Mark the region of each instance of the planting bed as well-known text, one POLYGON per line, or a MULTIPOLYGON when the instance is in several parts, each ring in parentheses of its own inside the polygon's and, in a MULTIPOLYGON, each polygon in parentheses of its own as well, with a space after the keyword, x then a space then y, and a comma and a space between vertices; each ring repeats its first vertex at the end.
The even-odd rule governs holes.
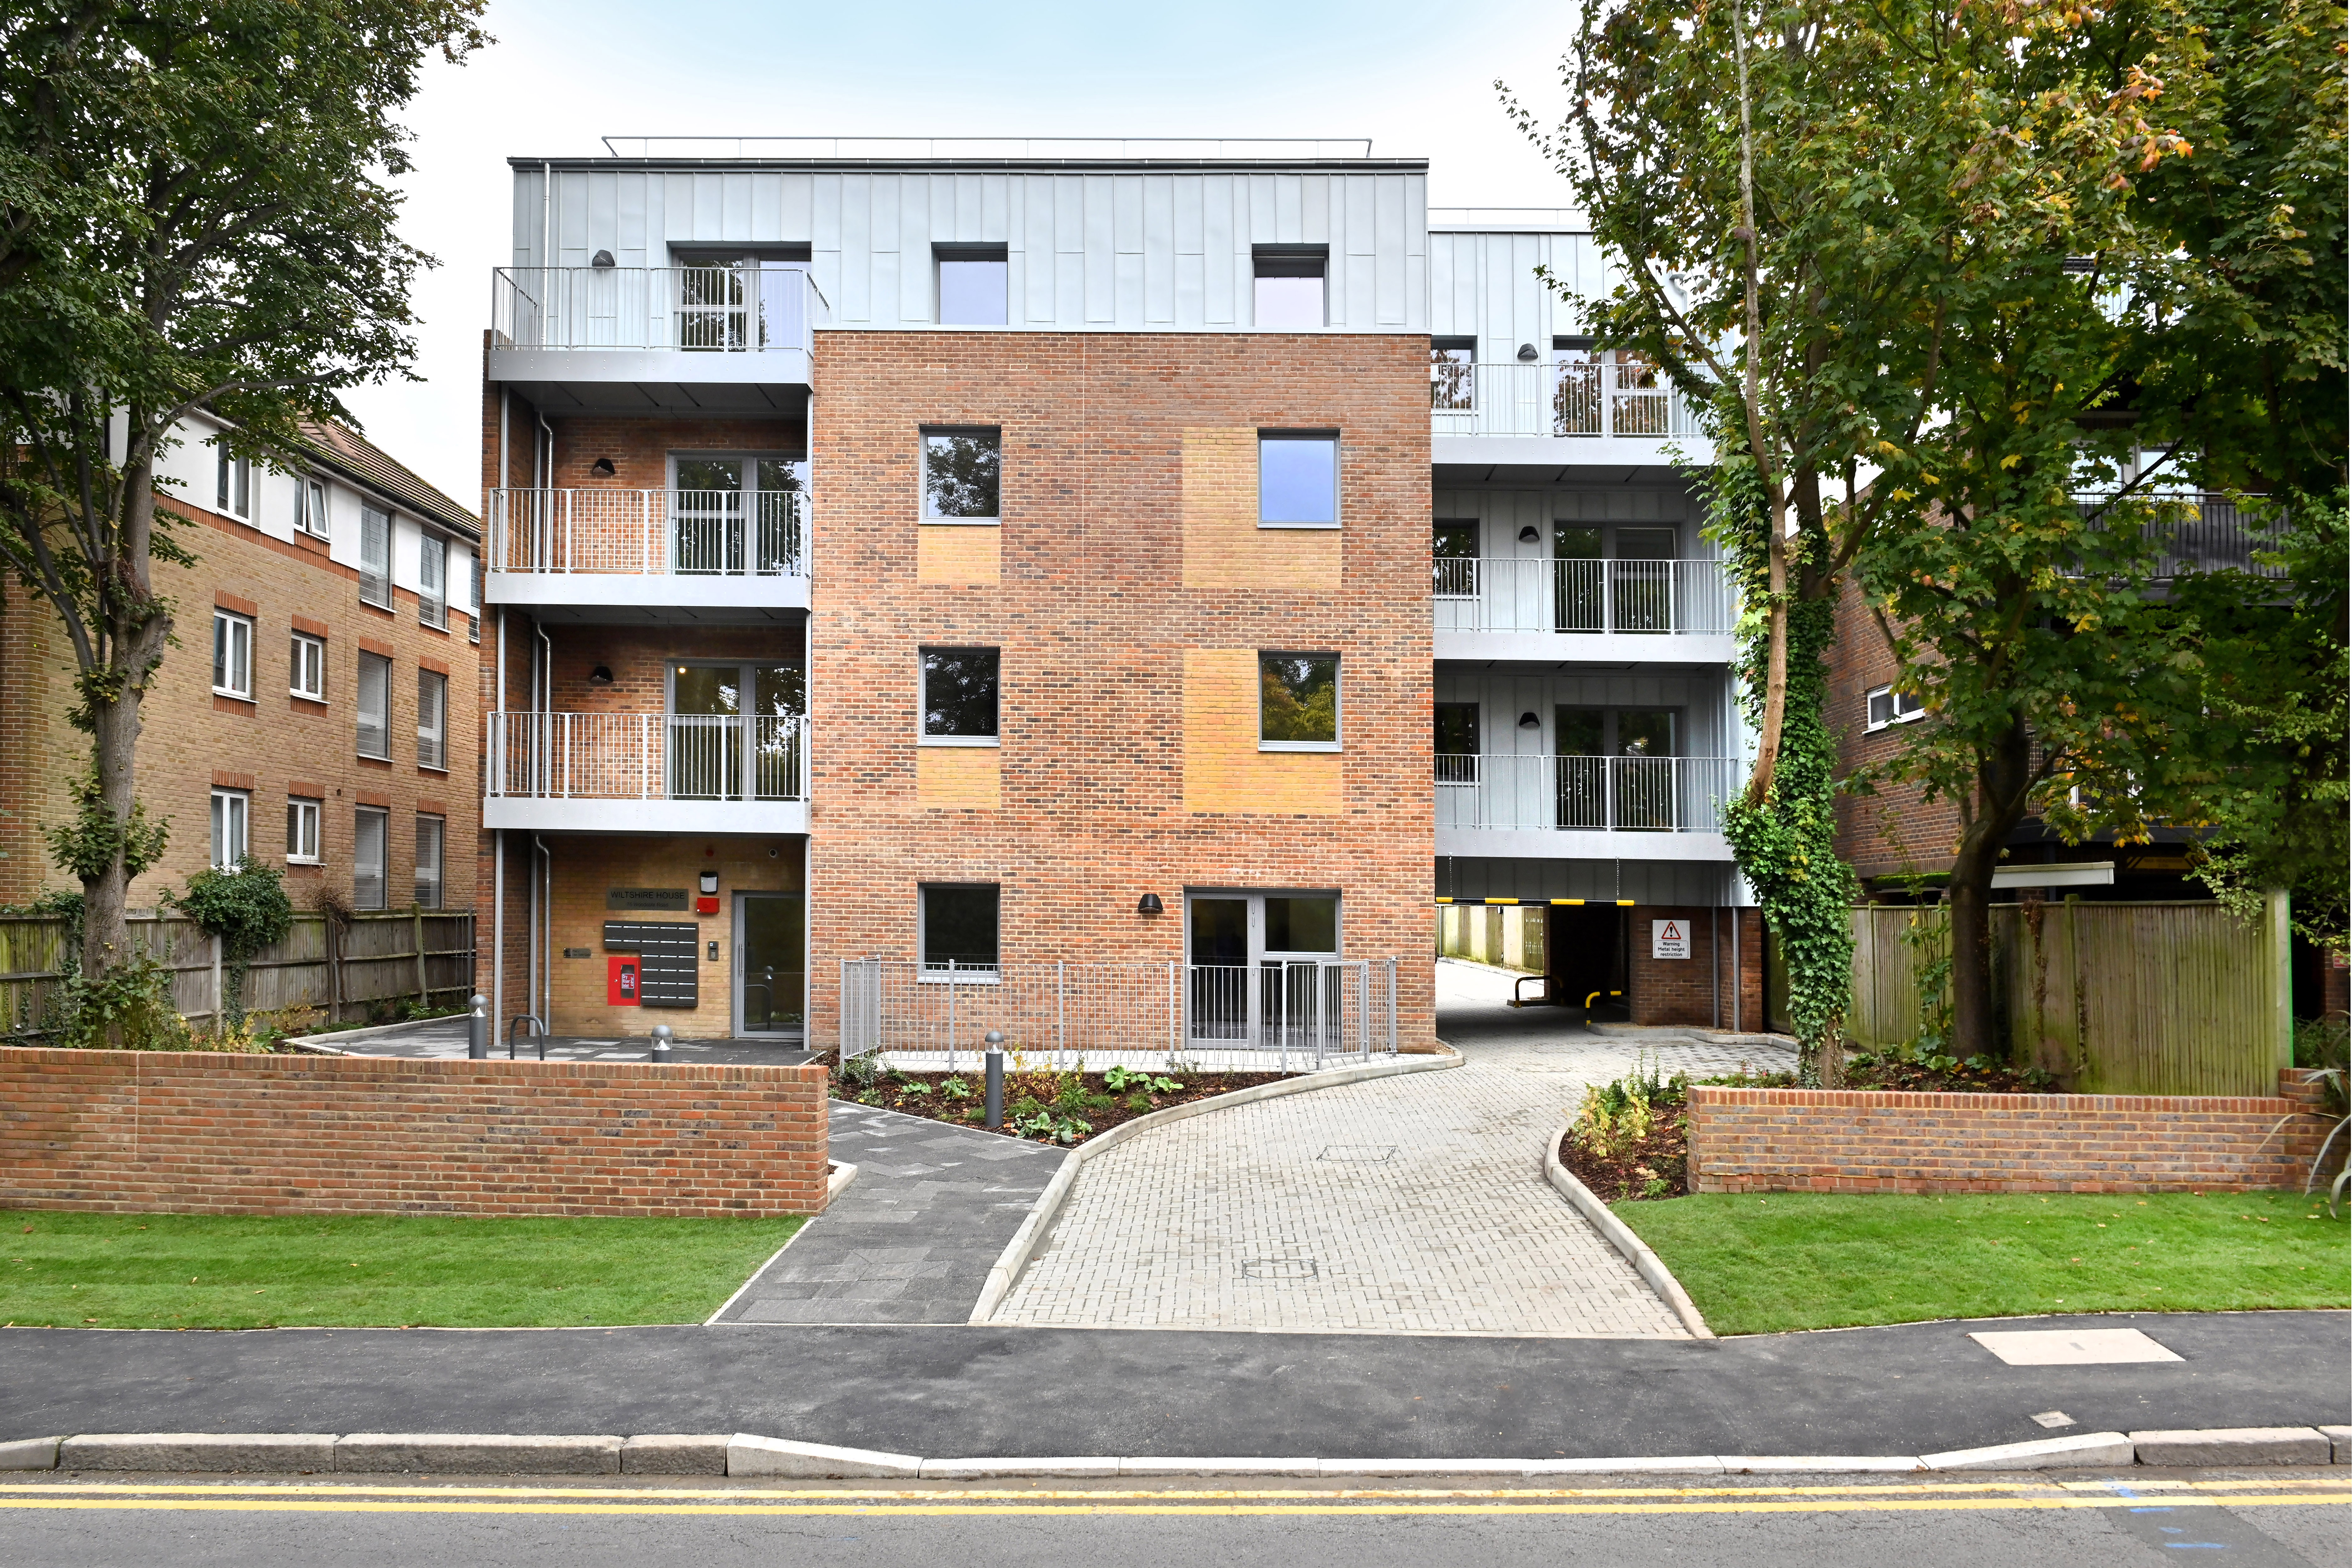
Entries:
MULTIPOLYGON (((1005 1074, 1005 1135, 1058 1146, 1074 1145, 1148 1113, 1301 1074, 1273 1072, 1069 1072, 1038 1068, 1005 1074)), ((904 1073, 885 1069, 867 1081, 845 1079, 837 1061, 830 1068, 833 1098, 983 1131, 984 1075, 975 1070, 958 1073, 904 1073)))

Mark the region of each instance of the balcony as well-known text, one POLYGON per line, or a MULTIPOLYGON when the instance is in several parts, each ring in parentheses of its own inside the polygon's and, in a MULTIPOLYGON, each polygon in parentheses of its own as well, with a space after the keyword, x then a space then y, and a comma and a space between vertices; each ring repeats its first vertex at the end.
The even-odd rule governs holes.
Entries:
POLYGON ((1439 659, 1642 661, 1700 664, 1727 663, 1734 655, 1732 634, 1738 619, 1737 596, 1722 563, 1709 560, 1579 559, 1488 559, 1442 557, 1433 562, 1435 655, 1439 659))
POLYGON ((500 712, 485 716, 488 747, 483 824, 489 828, 573 832, 804 834, 808 831, 806 727, 803 718, 654 713, 500 712))
POLYGON ((515 386, 548 413, 676 412, 717 415, 791 411, 803 405, 810 381, 814 328, 829 319, 829 308, 803 264, 746 264, 726 266, 652 268, 586 267, 496 268, 488 378, 515 386))
POLYGON ((1731 853, 1721 831, 1721 809, 1745 779, 1745 764, 1739 759, 1664 756, 1439 755, 1434 760, 1438 855, 1728 862, 1731 853))
POLYGON ((1648 365, 1615 363, 1471 363, 1442 361, 1432 365, 1433 457, 1438 463, 1672 464, 1678 456, 1692 467, 1710 461, 1712 449, 1687 401, 1670 387, 1664 374, 1648 365))
POLYGON ((716 623, 771 620, 808 609, 809 497, 798 490, 739 491, 601 488, 565 489, 492 489, 486 492, 486 604, 530 607, 544 618, 568 618, 549 611, 570 610, 572 618, 716 623))

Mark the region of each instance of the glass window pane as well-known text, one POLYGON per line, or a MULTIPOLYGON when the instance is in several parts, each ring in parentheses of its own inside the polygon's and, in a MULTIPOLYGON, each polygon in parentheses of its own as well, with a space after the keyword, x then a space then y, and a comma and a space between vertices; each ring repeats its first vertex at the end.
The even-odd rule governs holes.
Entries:
POLYGON ((1603 733, 1604 714, 1600 710, 1561 707, 1555 710, 1555 752, 1563 756, 1598 756, 1605 754, 1603 733))
POLYGON ((1338 738, 1338 655, 1261 654, 1261 740, 1271 742, 1337 743, 1338 738))
POLYGON ((1479 703, 1436 703, 1434 707, 1433 750, 1438 756, 1464 759, 1475 756, 1479 750, 1479 703))
POLYGON ((1328 437, 1262 437, 1260 441, 1261 521, 1328 524, 1336 521, 1338 439, 1328 437))
POLYGON ((1248 962, 1248 904, 1245 899, 1195 899, 1191 901, 1191 962, 1197 965, 1245 965, 1248 962))
POLYGON ((1616 532, 1616 557, 1626 560, 1670 560, 1675 556, 1676 532, 1674 529, 1621 528, 1616 532))
POLYGON ((355 908, 377 910, 387 907, 385 858, 388 816, 382 811, 363 808, 356 813, 353 864, 355 908))
POLYGON ((923 733, 932 737, 992 737, 998 734, 999 651, 994 649, 924 649, 923 654, 923 733))
POLYGON ((1319 275, 1309 277, 1257 277, 1255 281, 1255 326, 1261 331, 1321 331, 1327 324, 1325 278, 1319 275))
POLYGON ((1270 952, 1332 953, 1337 952, 1337 899, 1326 898, 1268 897, 1265 900, 1265 949, 1270 952))
POLYGON ((930 886, 921 889, 921 929, 922 962, 927 968, 965 967, 995 968, 999 962, 999 887, 988 886, 930 886))
POLYGON ((740 459, 681 457, 676 459, 676 487, 681 490, 701 490, 734 493, 743 489, 743 464, 740 459))
POLYGON ((1874 726, 1884 725, 1893 718, 1893 696, 1889 690, 1882 689, 1871 691, 1867 696, 1867 722, 1874 726))
POLYGON ((226 689, 228 682, 228 617, 215 615, 215 639, 213 684, 215 689, 226 689))
POLYGON ((1479 524, 1474 521, 1439 521, 1434 523, 1433 532, 1433 554, 1441 559, 1476 559, 1479 553, 1479 524))
POLYGON ((1629 756, 1668 756, 1674 754, 1673 735, 1674 714, 1669 710, 1622 710, 1617 714, 1618 754, 1629 756))
POLYGON ((1000 516, 1001 437, 995 433, 932 433, 925 435, 925 516, 943 518, 996 518, 1000 516))
POLYGON ((1004 325, 1007 321, 1007 261, 998 259, 943 259, 939 263, 940 323, 960 325, 1004 325))
POLYGON ((672 711, 678 714, 734 715, 740 713, 740 669, 735 666, 715 667, 679 664, 672 668, 672 711))
POLYGON ((1601 531, 1598 529, 1561 523, 1554 525, 1554 555, 1556 559, 1579 560, 1596 560, 1601 557, 1601 531))
POLYGON ((802 715, 805 710, 805 674, 802 667, 794 665, 754 666, 752 672, 754 712, 764 717, 789 717, 802 715))

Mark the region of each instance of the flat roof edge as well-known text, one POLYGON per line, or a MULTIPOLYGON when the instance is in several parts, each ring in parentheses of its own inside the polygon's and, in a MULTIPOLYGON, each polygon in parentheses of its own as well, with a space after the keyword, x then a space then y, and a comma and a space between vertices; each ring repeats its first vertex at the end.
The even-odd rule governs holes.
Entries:
POLYGON ((1225 159, 1176 158, 717 158, 543 157, 509 156, 509 166, 519 171, 546 168, 568 173, 599 169, 652 172, 778 171, 786 172, 957 171, 1029 171, 1048 172, 1124 171, 1427 173, 1428 158, 1225 159))

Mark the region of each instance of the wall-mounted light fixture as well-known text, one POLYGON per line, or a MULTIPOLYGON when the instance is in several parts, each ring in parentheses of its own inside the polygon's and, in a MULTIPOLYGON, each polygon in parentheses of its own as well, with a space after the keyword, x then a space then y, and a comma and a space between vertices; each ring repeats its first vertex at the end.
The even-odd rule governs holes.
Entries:
POLYGON ((698 877, 698 889, 701 894, 707 896, 715 895, 719 889, 719 873, 715 870, 703 870, 698 877))
POLYGON ((1538 542, 1540 538, 1538 531, 1533 524, 1523 525, 1517 535, 1518 542, 1524 543, 1532 543, 1538 542))
POLYGON ((1519 362, 1532 363, 1538 359, 1538 352, 1532 342, 1520 344, 1516 356, 1519 362))
POLYGON ((1523 730, 1539 730, 1541 721, 1534 711, 1526 711, 1521 714, 1517 721, 1517 727, 1523 730))
POLYGON ((614 268, 616 264, 613 254, 607 249, 600 249, 593 256, 591 264, 594 268, 606 269, 614 268))
POLYGON ((610 478, 614 476, 616 470, 613 460, 608 458, 599 458, 591 466, 590 471, 593 476, 602 478, 610 478))
POLYGON ((587 678, 590 685, 596 686, 611 686, 614 682, 614 676, 608 667, 600 665, 593 668, 587 678))
POLYGON ((1157 893, 1148 892, 1139 897, 1136 911, 1140 915, 1159 915, 1164 911, 1164 906, 1160 898, 1157 893))

